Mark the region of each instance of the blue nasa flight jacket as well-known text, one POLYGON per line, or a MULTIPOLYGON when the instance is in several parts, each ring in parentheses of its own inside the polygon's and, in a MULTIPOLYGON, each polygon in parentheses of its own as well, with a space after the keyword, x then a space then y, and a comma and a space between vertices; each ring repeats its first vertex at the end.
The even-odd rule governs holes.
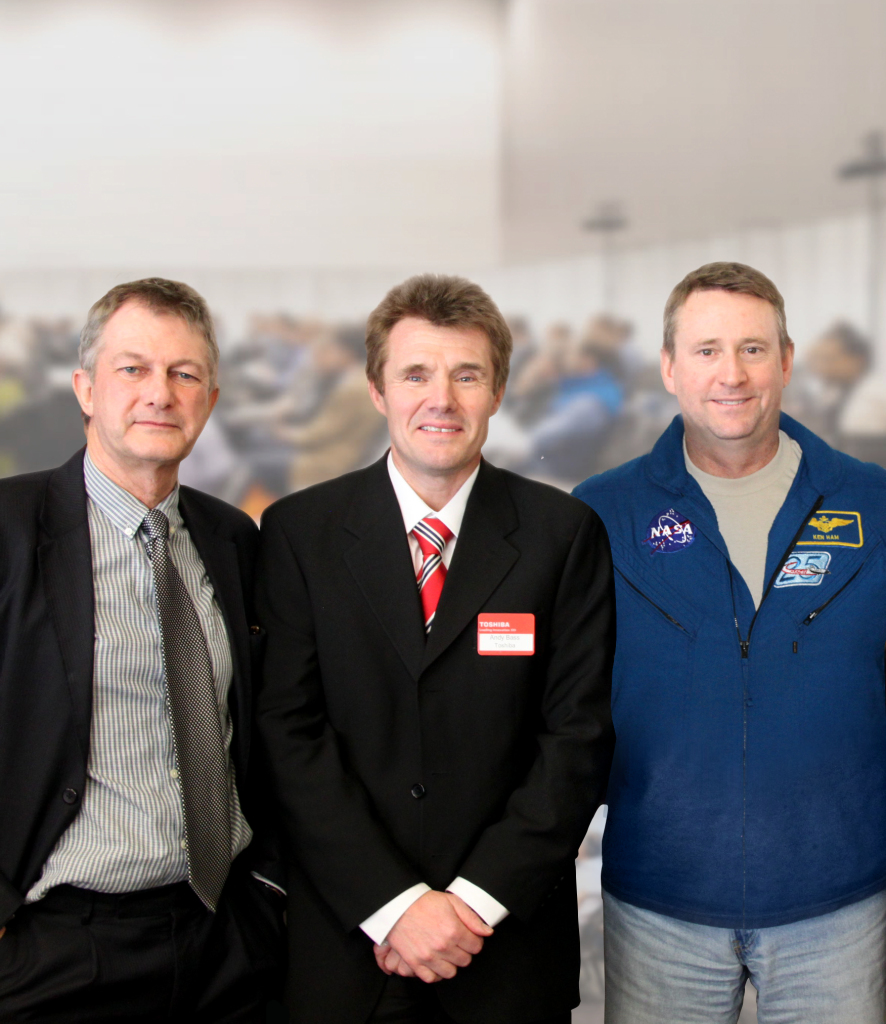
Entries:
POLYGON ((886 683, 883 678, 886 637, 886 470, 842 455, 784 414, 780 425, 803 449, 795 481, 769 533, 764 596, 756 613, 749 589, 730 560, 711 505, 684 466, 682 417, 677 416, 649 454, 584 482, 573 492, 596 510, 608 529, 616 571, 618 639, 611 700, 617 740, 608 793, 609 814, 604 837, 603 888, 623 901, 683 920, 730 928, 759 928, 825 914, 886 888, 886 683))

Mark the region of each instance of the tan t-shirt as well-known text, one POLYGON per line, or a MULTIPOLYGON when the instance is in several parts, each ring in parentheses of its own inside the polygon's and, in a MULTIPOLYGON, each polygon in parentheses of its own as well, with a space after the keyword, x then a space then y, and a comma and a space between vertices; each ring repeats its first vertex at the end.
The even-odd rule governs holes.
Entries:
POLYGON ((765 584, 765 568, 770 528, 789 491, 801 461, 802 451, 798 443, 780 430, 778 451, 768 465, 750 475, 734 479, 713 476, 697 468, 689 458, 684 437, 684 457, 687 470, 696 480, 715 511, 719 528, 727 547, 731 561, 748 585, 756 607, 760 604, 765 584))

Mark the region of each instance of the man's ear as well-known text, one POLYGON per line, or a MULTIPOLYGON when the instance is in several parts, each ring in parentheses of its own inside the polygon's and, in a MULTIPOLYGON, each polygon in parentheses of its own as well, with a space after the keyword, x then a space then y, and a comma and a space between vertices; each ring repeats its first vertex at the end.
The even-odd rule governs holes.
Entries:
POLYGON ((784 383, 783 386, 786 387, 790 381, 792 373, 795 350, 794 342, 790 340, 782 356, 783 378, 784 383))
POLYGON ((87 371, 81 368, 79 368, 73 371, 72 378, 72 387, 80 405, 81 409, 85 416, 91 417, 93 414, 93 383, 87 371))
POLYGON ((370 397, 375 407, 382 415, 386 416, 386 406, 384 396, 377 388, 375 384, 372 380, 368 380, 368 388, 370 397))
POLYGON ((673 357, 664 346, 660 352, 660 366, 663 383, 666 390, 672 395, 676 394, 673 371, 673 357))

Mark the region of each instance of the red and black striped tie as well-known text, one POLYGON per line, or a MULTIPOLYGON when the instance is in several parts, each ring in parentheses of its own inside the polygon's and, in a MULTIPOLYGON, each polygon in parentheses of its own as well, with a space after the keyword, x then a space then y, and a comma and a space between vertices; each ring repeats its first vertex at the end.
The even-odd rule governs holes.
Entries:
POLYGON ((445 579, 447 570, 442 560, 442 553, 446 543, 455 535, 441 520, 428 516, 419 521, 412 531, 421 549, 423 556, 423 563, 417 577, 417 582, 421 598, 424 616, 426 633, 430 632, 445 579))

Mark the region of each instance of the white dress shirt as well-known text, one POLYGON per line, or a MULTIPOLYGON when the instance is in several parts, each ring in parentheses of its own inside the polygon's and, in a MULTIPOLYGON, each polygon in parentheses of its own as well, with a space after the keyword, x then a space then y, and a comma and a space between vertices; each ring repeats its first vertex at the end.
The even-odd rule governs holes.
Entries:
MULTIPOLYGON (((479 465, 442 510, 435 511, 413 490, 398 470, 390 453, 387 462, 390 478, 400 507, 417 577, 423 562, 423 555, 412 530, 419 521, 430 515, 443 522, 453 534, 452 539, 447 542, 442 553, 443 565, 449 567, 458 538, 467 502, 479 471, 479 465)), ((408 889, 383 906, 359 926, 376 943, 381 943, 405 911, 425 893, 432 890, 423 881, 408 889)), ((449 891, 460 897, 469 906, 492 928, 508 915, 509 910, 482 889, 465 878, 458 877, 447 887, 449 891)))

